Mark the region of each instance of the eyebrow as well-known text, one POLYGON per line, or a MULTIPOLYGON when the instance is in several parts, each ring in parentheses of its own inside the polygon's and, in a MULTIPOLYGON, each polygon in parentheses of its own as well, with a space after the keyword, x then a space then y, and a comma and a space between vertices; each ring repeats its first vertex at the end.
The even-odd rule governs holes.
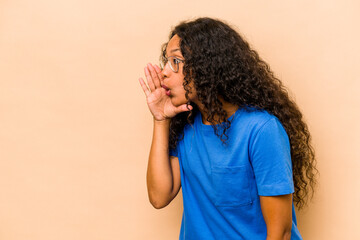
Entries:
MULTIPOLYGON (((171 50, 169 56, 172 52, 173 53, 177 51, 180 51, 181 54, 181 49, 180 48, 176 48, 176 49, 171 50)), ((168 56, 167 51, 166 54, 165 52, 166 56, 168 56)))
POLYGON ((170 51, 170 53, 178 51, 180 51, 180 49, 178 48, 176 49, 174 49, 170 51))

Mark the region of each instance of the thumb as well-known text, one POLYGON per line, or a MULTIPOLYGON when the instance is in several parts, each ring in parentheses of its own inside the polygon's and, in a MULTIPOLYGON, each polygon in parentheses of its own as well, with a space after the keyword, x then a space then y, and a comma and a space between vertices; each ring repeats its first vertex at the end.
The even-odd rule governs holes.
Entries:
POLYGON ((176 114, 183 112, 192 110, 194 108, 190 105, 184 104, 180 106, 178 106, 175 110, 176 114))

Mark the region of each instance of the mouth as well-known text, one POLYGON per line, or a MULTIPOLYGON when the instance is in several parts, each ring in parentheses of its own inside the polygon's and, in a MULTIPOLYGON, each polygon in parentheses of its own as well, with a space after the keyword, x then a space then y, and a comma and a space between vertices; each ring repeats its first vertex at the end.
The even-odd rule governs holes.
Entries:
POLYGON ((166 95, 169 96, 171 95, 170 89, 166 86, 165 85, 161 85, 163 89, 164 88, 166 91, 166 95))

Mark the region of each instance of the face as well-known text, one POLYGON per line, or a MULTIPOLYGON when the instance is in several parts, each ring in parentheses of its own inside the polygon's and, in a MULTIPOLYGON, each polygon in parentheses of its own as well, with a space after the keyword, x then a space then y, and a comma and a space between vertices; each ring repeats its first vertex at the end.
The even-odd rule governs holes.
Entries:
MULTIPOLYGON (((170 90, 170 94, 169 94, 171 101, 175 106, 179 106, 188 102, 185 96, 186 92, 183 85, 184 80, 183 69, 184 62, 179 62, 179 70, 176 74, 170 67, 170 64, 168 63, 165 65, 162 71, 164 78, 162 83, 164 87, 170 90)), ((184 60, 180 48, 180 38, 176 35, 170 39, 167 45, 166 52, 166 57, 170 57, 172 56, 182 60, 184 60)), ((188 85, 191 87, 191 92, 188 96, 190 101, 194 101, 196 97, 196 93, 194 88, 192 82, 188 85)))

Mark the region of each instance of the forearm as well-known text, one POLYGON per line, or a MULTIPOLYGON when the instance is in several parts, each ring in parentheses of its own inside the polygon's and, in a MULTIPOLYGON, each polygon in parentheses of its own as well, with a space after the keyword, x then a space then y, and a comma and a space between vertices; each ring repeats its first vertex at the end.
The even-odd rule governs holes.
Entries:
POLYGON ((260 196, 261 207, 264 219, 266 223, 267 229, 267 236, 266 240, 291 240, 292 216, 292 194, 286 194, 288 195, 270 196, 260 196))
POLYGON ((149 156, 147 172, 147 185, 149 197, 150 201, 155 208, 160 208, 168 204, 170 199, 173 188, 173 177, 171 165, 169 158, 168 150, 169 132, 170 120, 168 119, 163 121, 158 121, 154 120, 154 126, 152 143, 149 156))
POLYGON ((289 230, 285 230, 279 233, 275 234, 268 233, 266 240, 291 240, 291 229, 289 230))

